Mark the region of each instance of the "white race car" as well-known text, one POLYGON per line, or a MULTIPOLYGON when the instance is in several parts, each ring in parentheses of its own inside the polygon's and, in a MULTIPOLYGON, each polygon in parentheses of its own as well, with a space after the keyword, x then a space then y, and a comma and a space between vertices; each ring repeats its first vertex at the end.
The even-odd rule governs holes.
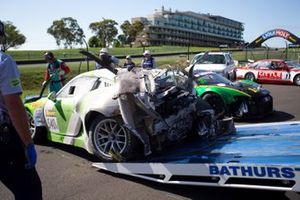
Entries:
MULTIPOLYGON (((81 74, 75 77, 64 86, 57 94, 51 93, 46 97, 39 99, 35 98, 27 99, 25 106, 28 112, 33 138, 37 140, 46 133, 49 140, 56 142, 63 143, 84 148, 104 161, 133 159, 139 155, 148 155, 157 150, 161 149, 167 144, 179 141, 194 132, 203 137, 211 137, 224 132, 224 128, 220 128, 220 123, 215 121, 213 111, 209 105, 193 94, 189 90, 188 80, 185 75, 175 70, 160 69, 149 70, 137 69, 129 72, 125 69, 117 74, 107 69, 101 69, 81 74)), ((233 121, 230 127, 234 130, 233 121)))

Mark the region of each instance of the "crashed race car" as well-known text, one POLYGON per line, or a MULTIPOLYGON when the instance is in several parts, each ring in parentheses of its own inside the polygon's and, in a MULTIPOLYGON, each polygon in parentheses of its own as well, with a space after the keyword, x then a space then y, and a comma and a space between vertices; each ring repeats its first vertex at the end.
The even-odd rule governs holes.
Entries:
POLYGON ((129 72, 125 69, 121 70, 116 74, 116 69, 105 68, 80 74, 67 83, 57 94, 53 92, 46 97, 26 99, 25 107, 28 112, 33 139, 42 139, 38 137, 46 133, 48 140, 63 143, 83 148, 104 161, 125 161, 134 159, 140 156, 146 156, 162 149, 169 144, 180 141, 190 135, 197 135, 204 138, 211 138, 221 134, 234 132, 235 128, 232 119, 215 120, 213 109, 206 103, 191 92, 191 85, 185 75, 176 70, 162 69, 145 70, 140 68, 134 69, 129 72))
POLYGON ((232 116, 236 119, 246 119, 257 118, 265 116, 273 111, 273 99, 270 93, 267 89, 262 88, 262 86, 252 81, 248 80, 242 80, 233 82, 216 73, 212 72, 194 71, 194 79, 196 83, 195 89, 197 93, 197 95, 210 104, 213 108, 217 117, 232 116))

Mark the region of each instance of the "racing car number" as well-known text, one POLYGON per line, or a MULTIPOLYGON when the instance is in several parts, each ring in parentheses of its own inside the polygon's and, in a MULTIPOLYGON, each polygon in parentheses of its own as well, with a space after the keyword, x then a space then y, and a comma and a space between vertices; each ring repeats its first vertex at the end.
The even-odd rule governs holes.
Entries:
POLYGON ((55 132, 58 133, 59 131, 59 129, 56 117, 47 117, 46 119, 48 127, 51 132, 55 132))

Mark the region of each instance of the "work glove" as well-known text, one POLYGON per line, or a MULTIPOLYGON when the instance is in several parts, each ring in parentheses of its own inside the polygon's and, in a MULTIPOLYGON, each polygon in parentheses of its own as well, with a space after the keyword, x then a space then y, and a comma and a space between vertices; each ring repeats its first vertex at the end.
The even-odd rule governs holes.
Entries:
POLYGON ((34 168, 36 163, 37 157, 37 156, 34 144, 33 143, 29 143, 25 148, 25 155, 27 159, 27 163, 25 164, 25 168, 28 169, 34 168))

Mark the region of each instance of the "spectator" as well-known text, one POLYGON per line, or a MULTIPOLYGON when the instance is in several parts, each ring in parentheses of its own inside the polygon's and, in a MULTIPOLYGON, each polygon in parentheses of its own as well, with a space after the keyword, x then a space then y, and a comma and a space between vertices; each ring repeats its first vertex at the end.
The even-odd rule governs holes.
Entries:
MULTIPOLYGON (((35 168, 37 157, 35 147, 32 140, 30 131, 28 126, 27 115, 20 96, 22 92, 21 83, 18 69, 16 63, 11 57, 0 51, 0 132, 0 181, 9 189, 13 192, 15 199, 19 200, 23 199, 38 200, 42 199, 42 190, 40 178, 35 168)), ((4 25, 0 20, 0 45, 5 40, 4 25)))
POLYGON ((135 66, 135 64, 132 60, 131 56, 129 55, 127 55, 125 61, 124 65, 123 66, 125 69, 126 67, 128 71, 131 71, 135 66))
POLYGON ((119 62, 118 58, 114 57, 116 56, 111 56, 109 53, 107 48, 102 48, 100 51, 99 57, 102 62, 104 66, 100 65, 101 64, 96 63, 95 69, 101 69, 103 67, 108 66, 113 68, 117 67, 119 62))
POLYGON ((44 55, 45 60, 48 64, 45 73, 43 85, 49 80, 50 81, 49 88, 49 92, 55 91, 56 92, 57 92, 64 86, 66 78, 66 75, 70 72, 70 68, 64 62, 60 60, 55 58, 54 54, 51 52, 46 52, 44 55))
POLYGON ((153 69, 157 68, 154 58, 152 57, 149 50, 145 50, 145 53, 144 51, 143 56, 144 56, 141 63, 142 68, 149 69, 153 69))

